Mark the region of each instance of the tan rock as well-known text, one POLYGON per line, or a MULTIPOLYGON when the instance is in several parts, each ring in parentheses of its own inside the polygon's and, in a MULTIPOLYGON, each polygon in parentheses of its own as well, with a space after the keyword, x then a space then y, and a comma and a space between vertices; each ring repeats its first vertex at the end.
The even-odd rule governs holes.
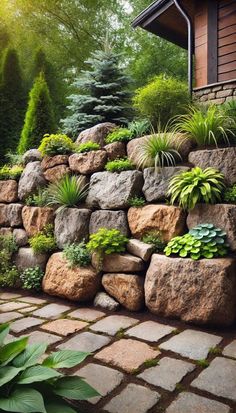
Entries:
POLYGON ((45 170, 44 175, 45 179, 50 182, 55 182, 61 179, 65 174, 69 174, 70 172, 70 168, 65 165, 59 165, 52 168, 45 170))
POLYGON ((136 256, 141 258, 142 260, 147 261, 149 260, 153 252, 153 246, 136 239, 130 239, 127 245, 127 251, 136 256))
POLYGON ((82 269, 82 267, 68 268, 68 263, 63 257, 63 253, 59 252, 52 255, 49 260, 46 269, 46 273, 43 280, 43 291, 51 295, 62 297, 70 300, 82 302, 92 300, 98 291, 101 283, 100 276, 91 265, 82 269))
POLYGON ((107 159, 107 155, 106 151, 102 150, 96 150, 98 151, 93 151, 85 153, 78 154, 74 154, 69 157, 69 163, 70 169, 74 172, 76 172, 87 175, 92 174, 96 172, 102 171, 104 169, 107 159))
POLYGON ((4 181, 0 181, 0 202, 7 203, 16 202, 18 199, 18 183, 14 180, 8 180, 4 181))
POLYGON ((61 165, 63 164, 68 165, 68 155, 57 155, 55 156, 48 156, 44 157, 41 163, 41 165, 43 169, 44 170, 55 167, 56 166, 61 165))
POLYGON ((109 133, 113 131, 117 126, 113 123, 105 122, 106 123, 101 123, 91 128, 87 129, 80 133, 76 141, 76 144, 84 143, 85 142, 92 141, 98 143, 102 148, 105 144, 105 139, 109 133))
POLYGON ((114 160, 118 158, 122 158, 126 156, 126 146, 124 142, 113 142, 115 143, 111 143, 105 146, 104 149, 106 150, 108 157, 109 160, 114 160))
MULTIPOLYGON (((130 254, 114 254, 116 253, 108 255, 104 255, 102 263, 102 270, 105 272, 113 272, 122 273, 139 272, 144 270, 144 263, 141 259, 130 254)), ((93 254, 93 257, 92 262, 95 268, 98 266, 98 260, 96 254, 93 254)))
POLYGON ((163 255, 153 254, 151 263, 146 275, 145 284, 145 297, 146 305, 152 313, 165 317, 178 318, 186 322, 190 322, 198 324, 209 324, 226 326, 231 324, 235 321, 236 315, 236 301, 235 297, 236 279, 235 275, 236 265, 236 260, 231 258, 211 259, 204 259, 196 261, 186 258, 171 258, 163 255))
POLYGON ((139 208, 133 207, 129 209, 128 214, 128 221, 131 232, 134 237, 141 238, 145 234, 151 231, 160 231, 164 241, 168 242, 174 237, 178 235, 182 235, 184 233, 186 226, 186 214, 181 208, 173 206, 161 205, 156 205, 152 204, 139 208))
POLYGON ((122 274, 113 273, 109 274, 104 274, 102 279, 102 283, 107 293, 113 297, 122 305, 126 308, 131 311, 139 311, 143 307, 144 303, 144 279, 142 276, 131 274, 122 274))
POLYGON ((54 211, 52 208, 46 207, 40 207, 24 206, 22 211, 22 215, 23 225, 26 231, 28 236, 32 236, 36 234, 43 229, 46 225, 51 224, 53 224, 54 220, 54 211))

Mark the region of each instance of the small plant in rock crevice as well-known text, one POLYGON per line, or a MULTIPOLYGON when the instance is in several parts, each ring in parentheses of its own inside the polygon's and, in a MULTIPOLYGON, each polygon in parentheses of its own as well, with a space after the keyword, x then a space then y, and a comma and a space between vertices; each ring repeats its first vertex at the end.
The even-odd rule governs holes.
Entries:
POLYGON ((44 273, 40 267, 36 266, 35 267, 31 267, 24 270, 25 271, 21 274, 20 275, 20 279, 22 284, 22 288, 28 290, 42 291, 41 290, 41 286, 44 273))
POLYGON ((106 165, 105 164, 105 169, 110 172, 119 172, 124 171, 131 170, 135 169, 135 167, 131 160, 130 160, 127 158, 122 158, 111 161, 108 161, 106 165))
POLYGON ((226 190, 224 192, 224 202, 229 203, 235 204, 236 202, 236 184, 235 184, 230 187, 226 188, 226 190))
POLYGON ((77 266, 84 267, 88 266, 91 262, 91 257, 90 253, 87 248, 85 242, 83 242, 76 244, 77 243, 73 243, 71 244, 66 246, 63 251, 63 256, 67 259, 69 268, 72 268, 77 266))
POLYGON ((105 139, 105 142, 108 144, 116 142, 127 142, 131 140, 133 136, 131 131, 127 128, 116 128, 113 132, 109 133, 105 139))
POLYGON ((146 200, 142 197, 135 196, 132 198, 130 198, 128 202, 130 207, 134 207, 139 208, 137 207, 142 207, 146 204, 146 200))
POLYGON ((26 198, 25 203, 27 206, 31 206, 42 207, 46 206, 48 202, 48 193, 47 188, 39 188, 37 193, 33 194, 26 198))
POLYGON ((19 287, 20 282, 19 279, 19 275, 18 271, 16 267, 13 263, 13 255, 18 249, 17 245, 13 236, 11 235, 0 235, 0 286, 5 287, 19 287))
POLYGON ((33 236, 29 239, 29 243, 34 252, 37 254, 47 253, 55 251, 57 247, 56 242, 54 237, 53 226, 51 225, 46 225, 44 229, 33 236))
POLYGON ((142 241, 145 243, 152 245, 153 249, 153 252, 163 252, 164 249, 166 245, 167 244, 163 241, 162 236, 160 231, 149 231, 151 232, 147 232, 142 238, 142 241))
POLYGON ((100 149, 100 145, 97 143, 92 141, 88 141, 74 146, 74 151, 77 153, 86 153, 92 151, 96 151, 100 149))

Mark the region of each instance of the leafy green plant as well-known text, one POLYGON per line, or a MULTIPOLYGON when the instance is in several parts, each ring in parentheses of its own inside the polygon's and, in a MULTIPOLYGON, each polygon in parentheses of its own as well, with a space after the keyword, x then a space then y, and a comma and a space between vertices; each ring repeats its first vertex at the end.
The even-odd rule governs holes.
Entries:
POLYGON ((189 171, 183 172, 179 174, 174 176, 171 180, 169 185, 168 196, 170 196, 170 201, 172 205, 177 201, 179 205, 185 209, 190 209, 194 208, 197 203, 208 203, 213 204, 221 200, 223 191, 225 187, 224 182, 224 177, 222 173, 215 169, 211 168, 207 168, 203 170, 197 166, 189 171))
POLYGON ((11 235, 0 235, 0 286, 5 287, 19 287, 19 275, 18 271, 16 267, 12 262, 13 255, 17 250, 18 248, 15 241, 14 237, 11 235))
POLYGON ((155 167, 156 170, 165 166, 175 166, 177 160, 181 160, 181 157, 174 143, 174 139, 173 134, 169 133, 166 131, 163 133, 159 132, 152 135, 139 144, 135 150, 137 152, 138 166, 143 168, 150 167, 155 167))
POLYGON ((117 128, 112 132, 108 134, 105 140, 105 141, 107 144, 117 142, 127 142, 131 140, 133 136, 131 131, 129 129, 125 128, 117 128))
POLYGON ((232 204, 236 203, 236 184, 233 185, 233 186, 226 188, 226 190, 224 192, 224 201, 228 203, 232 203, 232 204))
POLYGON ((78 153, 84 153, 92 151, 95 151, 100 149, 100 145, 97 143, 92 141, 88 141, 74 146, 74 150, 78 153))
POLYGON ((46 357, 42 363, 41 361, 47 349, 46 343, 28 345, 28 337, 16 339, 6 344, 4 342, 10 330, 9 325, 3 323, 0 327, 0 370, 1 374, 0 389, 0 409, 5 412, 28 413, 38 412, 39 413, 53 413, 57 412, 70 413, 77 413, 68 401, 69 399, 76 400, 85 400, 98 395, 98 392, 89 385, 81 378, 77 376, 65 376, 60 369, 71 368, 76 366, 85 360, 89 353, 66 350, 55 352, 46 357))
POLYGON ((19 179, 23 171, 23 167, 17 165, 13 166, 4 165, 4 166, 0 168, 0 180, 6 180, 10 179, 17 180, 19 179))
POLYGON ((146 200, 142 197, 134 196, 134 197, 129 199, 129 206, 134 207, 141 207, 145 205, 146 204, 146 200))
POLYGON ((58 205, 59 207, 57 211, 58 212, 67 207, 75 207, 85 199, 87 195, 88 191, 88 185, 84 185, 84 177, 78 177, 74 175, 73 176, 65 175, 58 181, 49 185, 48 190, 48 205, 58 205))
POLYGON ((46 253, 53 252, 56 248, 56 242, 54 237, 53 228, 51 225, 47 225, 43 230, 39 232, 29 239, 29 243, 31 247, 36 254, 46 253))
POLYGON ((72 152, 74 148, 74 144, 72 140, 66 135, 62 134, 45 134, 43 139, 42 140, 38 149, 41 152, 42 156, 51 156, 61 154, 67 154, 72 152))
POLYGON ((132 137, 135 138, 143 137, 143 136, 148 134, 151 130, 151 124, 149 120, 137 120, 130 123, 129 122, 128 128, 132 134, 132 137))
POLYGON ((232 100, 226 102, 222 105, 219 107, 223 115, 223 116, 228 117, 226 118, 230 120, 230 127, 232 130, 234 134, 233 140, 234 144, 236 140, 236 99, 232 99, 232 100))
POLYGON ((9 166, 20 166, 24 165, 23 155, 21 154, 10 152, 9 151, 6 155, 6 158, 8 162, 9 166))
POLYGON ((84 242, 82 242, 77 244, 75 243, 68 245, 64 248, 63 254, 64 256, 67 260, 69 264, 69 267, 72 268, 76 266, 84 267, 88 266, 91 262, 91 256, 84 242))
POLYGON ((215 243, 215 245, 224 245, 226 242, 226 232, 220 229, 221 228, 216 228, 213 224, 203 223, 191 229, 189 232, 190 235, 194 236, 195 239, 199 240, 203 243, 207 243, 212 242, 210 243, 215 243))
POLYGON ((119 172, 123 171, 130 170, 134 169, 135 167, 131 160, 127 158, 120 158, 112 161, 108 161, 106 165, 105 164, 105 169, 110 172, 119 172))
POLYGON ((28 206, 32 206, 43 207, 47 205, 48 199, 48 194, 47 189, 43 188, 39 188, 37 193, 35 194, 33 194, 26 198, 25 203, 28 206))
POLYGON ((164 249, 166 245, 166 244, 163 240, 160 231, 152 231, 147 233, 142 237, 142 241, 153 246, 153 251, 156 252, 163 252, 164 249))
POLYGON ((44 274, 44 273, 40 267, 36 266, 35 267, 31 267, 24 270, 24 272, 20 275, 20 279, 22 283, 22 288, 28 290, 42 291, 41 290, 41 285, 44 274))
POLYGON ((179 116, 176 123, 176 131, 179 132, 184 133, 196 142, 198 146, 206 146, 208 145, 217 147, 220 144, 224 143, 229 144, 230 140, 234 135, 234 133, 231 127, 232 123, 232 119, 227 116, 223 115, 216 106, 211 105, 205 111, 195 107, 191 107, 188 114, 179 116))

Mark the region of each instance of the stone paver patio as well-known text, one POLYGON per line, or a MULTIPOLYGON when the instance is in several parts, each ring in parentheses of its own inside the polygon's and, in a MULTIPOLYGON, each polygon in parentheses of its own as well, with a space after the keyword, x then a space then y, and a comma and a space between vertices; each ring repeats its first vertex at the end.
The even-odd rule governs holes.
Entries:
POLYGON ((224 330, 199 328, 170 320, 157 318, 149 313, 129 313, 123 310, 113 313, 68 302, 43 295, 35 297, 25 293, 11 292, 0 292, 0 323, 11 322, 11 333, 8 337, 9 342, 14 337, 29 335, 31 343, 42 342, 48 343, 48 350, 69 349, 87 351, 93 353, 82 364, 71 370, 70 374, 80 375, 99 391, 100 396, 79 404, 80 410, 84 413, 204 413, 236 413, 236 328, 224 330))

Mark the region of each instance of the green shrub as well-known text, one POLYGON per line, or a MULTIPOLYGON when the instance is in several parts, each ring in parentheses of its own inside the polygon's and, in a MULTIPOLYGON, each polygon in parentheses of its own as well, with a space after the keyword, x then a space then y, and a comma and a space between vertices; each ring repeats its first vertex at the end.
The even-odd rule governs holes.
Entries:
POLYGON ((197 166, 189 171, 180 173, 172 178, 169 185, 168 196, 171 196, 170 201, 172 205, 176 202, 185 209, 193 209, 197 203, 208 203, 213 204, 221 200, 223 191, 225 187, 224 182, 224 178, 223 174, 216 170, 212 168, 208 168, 203 170, 197 166))
POLYGON ((43 230, 39 232, 29 239, 29 243, 31 247, 36 254, 46 253, 53 252, 57 248, 55 239, 54 237, 53 228, 51 225, 47 225, 43 230))
POLYGON ((9 151, 6 155, 6 159, 7 159, 9 167, 10 166, 20 166, 24 165, 23 155, 21 154, 10 152, 9 151))
POLYGON ((137 120, 130 123, 129 122, 128 128, 130 131, 132 135, 132 138, 137 138, 142 137, 145 135, 149 134, 151 130, 151 125, 150 121, 146 120, 137 120))
POLYGON ((190 235, 194 236, 195 239, 199 240, 203 243, 213 243, 216 245, 222 245, 226 244, 226 232, 220 229, 221 228, 217 228, 212 224, 204 223, 206 224, 200 224, 197 226, 191 229, 189 232, 190 235))
POLYGON ((75 151, 78 153, 84 153, 92 151, 95 151, 100 149, 100 145, 98 143, 91 141, 87 141, 89 142, 85 142, 78 145, 75 145, 75 151))
POLYGON ((191 107, 188 114, 180 116, 177 119, 176 129, 175 127, 176 132, 184 133, 190 138, 195 141, 198 146, 206 146, 208 145, 217 147, 219 144, 224 143, 229 144, 230 140, 234 135, 234 133, 231 127, 232 123, 231 119, 223 114, 216 106, 209 106, 208 108, 203 110, 193 107, 191 107))
POLYGON ((0 235, 0 286, 5 287, 19 287, 19 275, 16 267, 12 263, 12 259, 13 255, 17 250, 18 248, 15 241, 14 237, 11 235, 0 235))
POLYGON ((186 84, 174 78, 161 75, 155 78, 145 86, 137 90, 134 100, 134 106, 140 115, 148 119, 155 127, 160 124, 162 128, 166 126, 170 119, 185 112, 185 107, 190 103, 190 98, 186 84))
POLYGON ((45 134, 42 140, 38 149, 42 155, 43 156, 51 156, 61 154, 67 154, 72 152, 74 148, 74 144, 72 140, 66 135, 62 134, 45 134))
POLYGON ((146 204, 146 200, 142 197, 135 196, 135 197, 129 199, 129 206, 134 207, 141 207, 145 205, 146 204))
POLYGON ((35 267, 31 267, 26 269, 25 270, 20 276, 20 277, 22 284, 22 288, 28 290, 42 291, 41 290, 41 285, 44 274, 40 267, 36 266, 35 267))
POLYGON ((45 343, 28 345, 28 337, 18 338, 7 344, 3 344, 10 330, 9 324, 2 324, 0 327, 0 370, 2 374, 0 385, 0 409, 5 412, 30 413, 30 412, 53 413, 57 412, 70 413, 77 413, 68 402, 69 399, 78 400, 85 400, 99 395, 96 391, 81 378, 77 376, 64 376, 61 369, 71 368, 76 366, 85 360, 89 353, 80 352, 68 350, 64 350, 45 355, 48 346, 45 343))
POLYGON ((163 252, 164 249, 166 245, 163 240, 161 235, 160 231, 152 231, 147 233, 142 237, 142 241, 153 246, 153 251, 156 252, 163 252))
POLYGON ((6 180, 10 179, 17 180, 19 179, 23 171, 23 167, 19 166, 11 166, 5 165, 1 168, 0 169, 0 180, 6 180))
POLYGON ((234 185, 228 188, 227 187, 224 193, 224 201, 228 203, 232 203, 232 204, 236 203, 236 184, 234 184, 234 185))
POLYGON ((113 131, 114 132, 109 133, 105 140, 106 143, 108 144, 116 142, 127 142, 131 140, 133 136, 132 137, 132 133, 129 129, 125 128, 118 128, 113 131))
POLYGON ((63 253, 64 256, 67 260, 69 264, 69 267, 72 268, 76 266, 84 267, 88 266, 91 262, 91 256, 84 242, 82 242, 78 244, 74 243, 65 247, 63 253))
POLYGON ((39 188, 38 193, 31 195, 30 196, 26 198, 25 203, 28 206, 32 206, 43 207, 47 205, 48 199, 48 194, 47 189, 45 189, 39 188))
POLYGON ((137 151, 138 167, 146 168, 147 167, 155 167, 156 170, 165 166, 175 166, 177 160, 181 160, 181 157, 173 142, 174 142, 173 135, 166 131, 163 133, 159 132, 153 135, 146 139, 138 145, 135 151, 137 151))
POLYGON ((50 184, 48 188, 48 205, 58 205, 59 207, 57 211, 58 212, 67 207, 76 207, 80 203, 85 200, 88 192, 88 185, 84 185, 84 178, 82 177, 72 176, 66 175, 57 182, 50 184))
POLYGON ((135 169, 135 167, 131 160, 130 160, 127 158, 120 158, 112 161, 108 161, 106 165, 105 164, 105 169, 110 172, 118 172, 135 169))
POLYGON ((100 255, 106 254, 107 255, 114 253, 124 252, 127 244, 128 240, 119 230, 115 229, 100 228, 97 233, 91 234, 87 247, 89 251, 98 253, 100 255))

